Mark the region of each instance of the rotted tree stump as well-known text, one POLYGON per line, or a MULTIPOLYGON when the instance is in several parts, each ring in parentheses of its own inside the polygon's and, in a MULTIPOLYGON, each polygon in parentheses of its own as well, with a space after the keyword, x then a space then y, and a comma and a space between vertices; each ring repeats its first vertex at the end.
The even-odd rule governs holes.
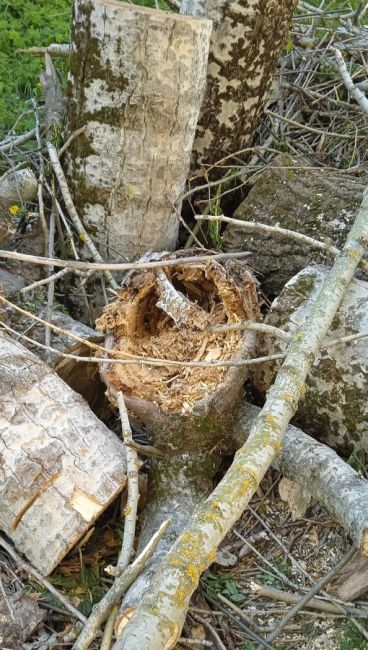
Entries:
POLYGON ((105 346, 131 359, 136 355, 140 358, 163 359, 155 365, 144 365, 138 361, 129 365, 102 363, 100 370, 107 387, 107 394, 113 402, 118 391, 122 391, 132 416, 145 424, 148 429, 151 443, 163 453, 164 460, 152 460, 149 487, 149 502, 144 513, 139 548, 143 546, 164 519, 171 517, 172 524, 150 564, 125 597, 121 626, 127 621, 128 614, 142 595, 160 561, 184 526, 195 505, 210 492, 222 453, 229 449, 229 434, 233 409, 242 394, 248 368, 239 361, 254 355, 255 335, 252 331, 209 333, 209 326, 248 320, 256 321, 260 319, 257 282, 251 272, 243 263, 229 259, 219 262, 210 260, 203 262, 164 267, 156 273, 149 270, 136 272, 127 279, 117 297, 97 322, 97 329, 106 334, 105 346), (235 361, 238 365, 225 365, 235 361))

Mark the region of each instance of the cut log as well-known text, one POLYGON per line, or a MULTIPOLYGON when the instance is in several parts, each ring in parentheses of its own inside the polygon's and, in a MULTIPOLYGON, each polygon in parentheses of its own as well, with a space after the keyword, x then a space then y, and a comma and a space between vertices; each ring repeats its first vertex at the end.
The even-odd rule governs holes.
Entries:
POLYGON ((43 362, 18 343, 0 333, 0 449, 1 469, 0 492, 0 526, 32 563, 44 574, 49 574, 122 489, 125 483, 125 454, 122 442, 96 418, 82 398, 76 394, 43 362))
POLYGON ((102 257, 109 260, 133 259, 148 250, 173 250, 177 239, 181 201, 190 162, 190 155, 205 84, 211 22, 109 0, 75 0, 72 33, 68 110, 68 127, 71 132, 85 125, 87 129, 69 146, 66 163, 67 173, 77 210, 87 230, 98 235, 102 257))
MULTIPOLYGON (((311 169, 311 163, 307 160, 297 160, 286 154, 281 154, 265 169, 233 216, 244 221, 260 222, 267 225, 289 229, 341 248, 353 223, 357 209, 360 205, 365 187, 364 181, 353 176, 317 169, 311 169)), ((237 225, 228 225, 223 236, 224 249, 229 252, 243 250, 252 251, 249 264, 259 273, 263 291, 272 298, 276 297, 286 283, 297 273, 311 263, 322 263, 327 260, 323 253, 289 238, 257 232, 249 232, 237 225)))
MULTIPOLYGON (((230 0, 182 0, 180 13, 212 19, 213 23, 208 66, 206 91, 201 110, 192 155, 192 169, 197 172, 203 164, 213 165, 226 155, 237 152, 250 144, 279 59, 280 52, 287 35, 292 14, 297 2, 293 0, 251 0, 235 3, 230 0)), ((223 169, 211 170, 211 176, 222 175, 223 169)))
MULTIPOLYGON (((280 458, 274 462, 274 466, 286 477, 290 480, 300 484, 315 499, 340 523, 364 555, 368 557, 368 482, 330 448, 314 439, 295 426, 289 425, 285 434, 280 458)), ((236 447, 244 444, 254 420, 260 412, 260 408, 243 402, 237 409, 232 435, 236 447)))
MULTIPOLYGON (((307 378, 305 395, 299 406, 295 421, 304 430, 344 453, 349 455, 355 446, 368 450, 368 419, 367 396, 368 358, 368 337, 330 347, 321 351, 307 378)), ((329 271, 328 267, 316 266, 304 269, 287 284, 279 296, 273 303, 267 318, 267 323, 293 333, 303 324, 312 310, 321 287, 329 271)), ((350 283, 324 342, 342 337, 361 334, 368 331, 368 283, 353 278, 350 283)), ((272 384, 279 363, 270 361, 254 368, 254 384, 264 394, 272 384)), ((260 354, 271 354, 285 350, 287 345, 283 340, 263 335, 260 339, 259 350, 260 354)))

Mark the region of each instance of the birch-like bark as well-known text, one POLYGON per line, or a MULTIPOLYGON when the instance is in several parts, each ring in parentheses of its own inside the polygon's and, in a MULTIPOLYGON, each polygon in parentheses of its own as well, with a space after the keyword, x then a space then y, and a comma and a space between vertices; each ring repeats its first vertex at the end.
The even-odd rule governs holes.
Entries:
POLYGON ((227 154, 236 152, 246 147, 252 139, 258 118, 265 102, 270 84, 277 65, 282 46, 286 38, 293 11, 296 5, 295 0, 244 0, 240 3, 229 0, 183 0, 181 6, 181 14, 208 18, 213 20, 205 96, 202 105, 192 152, 192 169, 198 171, 202 164, 213 165, 227 154))
POLYGON ((42 574, 49 574, 123 488, 126 481, 124 446, 92 412, 85 401, 73 391, 42 361, 18 343, 0 332, 0 503, 0 527, 42 574))
MULTIPOLYGON (((286 478, 300 484, 342 525, 351 538, 355 546, 360 549, 363 554, 368 555, 368 482, 330 448, 304 433, 300 428, 289 425, 285 433, 283 441, 281 456, 274 464, 286 478)), ((243 402, 237 410, 232 436, 237 446, 244 444, 250 428, 254 420, 260 412, 260 408, 243 402)))
POLYGON ((187 526, 166 557, 141 604, 125 627, 120 637, 114 645, 114 650, 132 650, 143 645, 148 650, 168 650, 174 646, 180 636, 191 595, 196 588, 201 574, 214 559, 217 547, 242 513, 268 468, 280 452, 286 428, 297 407, 305 387, 305 380, 321 341, 328 331, 341 300, 368 243, 368 189, 363 195, 363 202, 345 245, 324 283, 311 314, 290 344, 285 360, 267 397, 266 403, 252 425, 247 442, 237 451, 232 465, 220 483, 206 501, 197 508, 187 526))
POLYGON ((192 145, 205 85, 211 22, 110 0, 75 0, 73 17, 68 112, 68 124, 70 132, 86 124, 86 130, 71 145, 66 156, 68 177, 76 207, 88 231, 98 235, 102 256, 109 260, 134 259, 149 250, 173 250, 176 244, 179 222, 180 202, 189 168, 192 145))

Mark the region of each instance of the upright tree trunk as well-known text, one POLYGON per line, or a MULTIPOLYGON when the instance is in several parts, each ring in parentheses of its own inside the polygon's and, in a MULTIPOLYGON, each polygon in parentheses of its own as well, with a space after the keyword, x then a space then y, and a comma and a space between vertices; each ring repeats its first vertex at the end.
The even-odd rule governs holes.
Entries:
POLYGON ((193 141, 205 84, 211 22, 109 0, 75 0, 72 33, 68 111, 68 127, 71 132, 85 124, 86 129, 72 144, 68 151, 67 174, 77 210, 90 233, 97 236, 101 254, 108 259, 134 258, 149 250, 175 249, 179 222, 180 200, 188 172, 193 141))
POLYGON ((225 156, 248 146, 251 140, 277 64, 281 48, 285 40, 294 8, 296 4, 295 0, 241 0, 237 2, 230 0, 183 0, 181 6, 181 14, 208 18, 213 20, 205 97, 203 101, 192 154, 192 169, 198 171, 202 164, 212 165, 225 156))

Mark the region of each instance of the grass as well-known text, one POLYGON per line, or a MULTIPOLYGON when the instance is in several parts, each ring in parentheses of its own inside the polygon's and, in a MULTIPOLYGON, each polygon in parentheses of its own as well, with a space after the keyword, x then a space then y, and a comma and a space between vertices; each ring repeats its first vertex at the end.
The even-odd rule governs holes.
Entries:
MULTIPOLYGON (((70 39, 70 27, 72 4, 72 0, 36 0, 0 0, 0 139, 4 138, 7 133, 13 126, 20 115, 28 110, 30 98, 40 96, 39 75, 43 67, 43 57, 16 52, 20 49, 35 46, 46 46, 52 43, 68 43, 70 39)), ((25 114, 15 127, 15 133, 21 133, 34 126, 34 114, 25 114)), ((54 62, 63 80, 67 78, 67 63, 61 59, 55 57, 54 62)), ((155 7, 155 0, 136 0, 135 4, 155 7)), ((171 10, 164 0, 157 0, 159 9, 171 10)))

